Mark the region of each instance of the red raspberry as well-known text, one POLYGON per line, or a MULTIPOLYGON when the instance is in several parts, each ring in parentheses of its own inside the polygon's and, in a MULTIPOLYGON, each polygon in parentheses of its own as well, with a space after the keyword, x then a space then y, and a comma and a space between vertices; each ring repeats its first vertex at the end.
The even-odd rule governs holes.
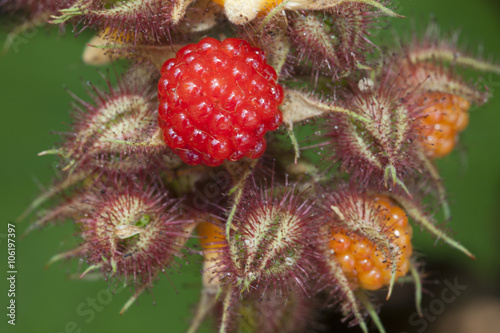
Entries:
POLYGON ((278 129, 282 122, 282 114, 278 107, 283 101, 283 89, 277 83, 277 75, 274 69, 266 63, 264 51, 250 46, 248 42, 240 39, 229 38, 221 42, 212 38, 206 38, 195 44, 190 44, 179 50, 175 58, 167 60, 162 67, 160 80, 158 86, 160 124, 166 144, 188 164, 195 165, 202 163, 211 166, 219 166, 225 159, 236 161, 243 157, 258 158, 263 154, 266 148, 264 133, 278 129))

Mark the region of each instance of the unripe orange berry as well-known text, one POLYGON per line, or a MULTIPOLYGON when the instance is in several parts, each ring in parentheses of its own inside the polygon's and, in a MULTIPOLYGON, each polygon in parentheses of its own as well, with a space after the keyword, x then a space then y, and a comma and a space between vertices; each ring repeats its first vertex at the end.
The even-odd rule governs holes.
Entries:
POLYGON ((214 223, 206 221, 198 223, 196 230, 199 237, 200 245, 203 251, 203 253, 206 262, 215 261, 219 259, 220 254, 220 250, 225 247, 226 243, 225 244, 226 237, 223 229, 214 223))
POLYGON ((221 247, 220 242, 225 240, 224 231, 218 226, 211 222, 203 221, 198 224, 196 229, 198 234, 200 237, 200 244, 203 250, 210 250, 217 249, 221 247))
POLYGON ((222 260, 223 252, 227 245, 225 234, 223 228, 216 224, 207 220, 197 223, 196 231, 199 237, 200 246, 203 251, 203 255, 204 257, 202 278, 204 289, 208 290, 217 291, 220 286, 220 281, 211 274, 213 266, 218 264, 219 261, 222 260))
POLYGON ((425 99, 431 102, 432 105, 424 109, 420 121, 422 128, 422 142, 425 153, 431 158, 438 158, 448 155, 453 149, 457 141, 457 135, 467 127, 468 123, 468 110, 470 107, 470 102, 459 96, 437 92, 426 94, 425 99))
MULTIPOLYGON (((350 233, 343 229, 333 233, 329 244, 332 254, 337 262, 341 265, 343 271, 354 284, 364 289, 371 290, 376 290, 381 288, 390 284, 392 269, 392 265, 391 258, 371 241, 365 237, 358 236, 352 232, 350 233)), ((375 200, 374 205, 380 207, 377 216, 381 231, 390 239, 392 244, 398 247, 396 258, 397 264, 396 278, 406 275, 409 269, 410 264, 409 260, 412 254, 412 246, 411 242, 412 230, 406 215, 403 210, 386 197, 377 197, 373 199, 366 200, 375 200)))

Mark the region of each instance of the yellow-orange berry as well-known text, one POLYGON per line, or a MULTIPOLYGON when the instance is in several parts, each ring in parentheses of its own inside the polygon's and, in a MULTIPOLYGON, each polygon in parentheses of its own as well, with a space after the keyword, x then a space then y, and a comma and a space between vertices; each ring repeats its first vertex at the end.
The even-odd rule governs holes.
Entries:
POLYGON ((453 149, 457 141, 457 135, 467 127, 469 118, 468 111, 470 104, 467 100, 459 96, 437 92, 433 92, 424 96, 426 101, 433 104, 422 111, 422 116, 419 120, 422 128, 422 142, 425 153, 431 158, 438 158, 448 155, 453 149))
MULTIPOLYGON (((334 232, 329 244, 330 249, 335 260, 339 263, 347 277, 351 280, 353 284, 368 290, 376 290, 389 285, 391 277, 393 264, 392 259, 387 253, 380 249, 372 242, 366 238, 353 233, 349 233, 345 230, 341 229, 334 232)), ((374 205, 378 210, 376 216, 381 232, 385 234, 398 249, 396 257, 396 278, 406 275, 409 269, 410 259, 412 252, 412 247, 411 243, 412 231, 405 212, 388 198, 379 196, 373 199, 368 199, 374 201, 374 205)))
POLYGON ((220 282, 218 278, 217 280, 212 273, 212 269, 222 257, 223 251, 226 245, 225 241, 226 237, 223 228, 214 222, 206 221, 202 221, 197 224, 196 230, 199 237, 200 245, 203 251, 204 260, 203 265, 203 275, 202 279, 204 288, 209 289, 218 290, 220 282))
POLYGON ((223 229, 217 225, 211 222, 203 221, 198 224, 196 229, 198 234, 200 237, 200 242, 201 248, 205 251, 204 254, 206 261, 218 258, 217 257, 217 250, 221 249, 225 245, 222 243, 225 239, 225 235, 223 229))

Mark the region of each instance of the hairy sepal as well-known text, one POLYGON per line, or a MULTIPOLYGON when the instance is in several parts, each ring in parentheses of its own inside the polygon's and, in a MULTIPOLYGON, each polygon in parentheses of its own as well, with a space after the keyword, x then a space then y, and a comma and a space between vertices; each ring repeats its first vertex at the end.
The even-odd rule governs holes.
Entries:
POLYGON ((368 39, 368 30, 374 18, 367 5, 344 3, 331 10, 322 12, 293 12, 288 15, 290 40, 297 51, 299 62, 309 65, 316 71, 337 77, 346 76, 349 72, 365 66, 365 55, 373 46, 368 39))
POLYGON ((433 63, 440 62, 472 69, 483 72, 488 72, 500 74, 500 64, 487 61, 477 56, 475 56, 461 49, 458 45, 459 33, 449 34, 443 34, 437 24, 433 22, 429 24, 422 38, 415 33, 412 37, 412 41, 408 45, 404 46, 404 50, 409 60, 414 64, 428 62, 433 63))
MULTIPOLYGON (((106 32, 111 36, 118 34, 125 36, 129 36, 134 42, 139 41, 144 41, 155 43, 169 40, 169 27, 172 21, 172 11, 179 1, 174 1, 150 0, 144 1, 140 0, 120 1, 88 0, 77 0, 71 7, 59 10, 60 15, 52 17, 51 23, 56 24, 61 24, 74 18, 76 23, 83 25, 79 32, 89 27, 93 27, 106 32)), ((180 7, 177 12, 181 11, 180 7)))
POLYGON ((302 10, 331 10, 344 3, 365 4, 374 7, 384 14, 390 16, 400 16, 379 2, 374 0, 322 0, 318 1, 302 0, 294 0, 274 1, 270 3, 262 0, 226 0, 224 3, 225 14, 232 23, 239 25, 247 24, 267 12, 273 12, 285 10, 299 11, 302 10))
POLYGON ((103 274, 121 277, 129 284, 137 286, 146 283, 151 285, 153 277, 160 271, 171 266, 174 256, 181 256, 180 249, 189 237, 185 232, 185 226, 191 222, 182 216, 182 212, 179 208, 179 201, 168 197, 168 193, 162 187, 158 180, 141 177, 112 177, 100 182, 87 191, 88 203, 93 209, 80 211, 80 218, 75 221, 81 228, 80 235, 87 248, 85 256, 90 266, 99 267, 103 274))
POLYGON ((168 155, 168 148, 164 145, 158 125, 156 92, 151 87, 151 77, 144 78, 141 70, 129 73, 125 78, 120 78, 117 86, 113 87, 108 80, 108 92, 91 85, 89 93, 93 100, 92 104, 76 97, 74 135, 68 138, 61 150, 64 161, 63 170, 92 169, 120 170, 120 172, 134 172, 151 168, 156 168, 166 162, 163 156, 168 155))
MULTIPOLYGON (((64 192, 72 189, 83 182, 91 176, 91 172, 88 170, 82 170, 70 173, 66 175, 63 179, 59 180, 46 190, 31 202, 31 203, 25 210, 17 219, 18 222, 23 221, 27 216, 40 207, 45 203, 51 199, 64 192)), ((46 221, 41 224, 45 225, 50 221, 46 221)), ((56 154, 60 151, 56 150, 56 154)))
POLYGON ((459 96, 463 98, 472 104, 481 105, 487 101, 490 95, 488 91, 480 90, 477 86, 467 83, 457 74, 454 68, 445 66, 442 62, 420 62, 414 63, 408 58, 404 58, 403 60, 394 64, 394 71, 391 75, 394 81, 404 87, 415 89, 414 95, 420 94, 424 95, 430 92, 440 92, 452 95, 459 96))
POLYGON ((37 212, 38 218, 27 228, 23 234, 24 236, 34 230, 42 228, 50 224, 54 224, 57 222, 63 222, 69 219, 73 220, 79 218, 79 212, 85 210, 89 210, 93 207, 88 206, 88 199, 85 193, 80 193, 76 194, 74 193, 69 197, 64 199, 62 202, 51 208, 46 210, 40 210, 37 212))
POLYGON ((220 267, 215 268, 216 274, 223 282, 234 286, 238 293, 245 293, 259 286, 267 286, 285 292, 294 288, 300 292, 307 291, 307 281, 312 271, 311 267, 314 255, 309 245, 315 241, 315 230, 314 225, 321 219, 313 210, 310 201, 306 199, 291 186, 284 189, 261 189, 251 186, 246 188, 232 222, 232 226, 229 231, 228 250, 220 267))
MULTIPOLYGON (((340 309, 342 313, 347 319, 352 318, 350 322, 350 326, 359 325, 364 333, 368 333, 368 328, 364 318, 365 311, 356 296, 355 289, 342 269, 341 265, 334 260, 325 260, 324 265, 325 277, 321 281, 322 285, 333 285, 336 287, 329 290, 329 298, 333 304, 340 304, 340 309)), ((325 251, 324 255, 327 259, 330 255, 329 251, 325 251)))
POLYGON ((322 0, 318 1, 302 0, 290 0, 287 4, 287 9, 296 10, 306 9, 307 10, 326 10, 333 9, 340 5, 347 3, 356 4, 366 4, 375 8, 376 8, 386 15, 391 16, 400 16, 393 11, 386 7, 381 1, 369 0, 322 0))
POLYGON ((447 244, 463 253, 475 261, 475 256, 466 248, 457 241, 452 238, 449 233, 443 230, 442 227, 438 226, 432 215, 428 214, 419 203, 403 194, 395 193, 390 194, 404 209, 413 220, 423 228, 433 235, 437 240, 441 239, 447 244))
POLYGON ((283 122, 291 126, 296 123, 300 123, 306 120, 322 116, 333 115, 333 117, 342 115, 363 121, 368 121, 368 119, 351 110, 333 102, 323 101, 314 95, 291 89, 285 88, 284 90, 285 98, 280 108, 283 114, 283 122))
POLYGON ((387 83, 381 78, 381 82, 371 83, 366 86, 358 84, 351 86, 351 93, 346 94, 344 103, 357 115, 359 119, 346 115, 330 115, 322 126, 324 142, 318 145, 324 148, 322 153, 326 162, 339 163, 342 169, 352 174, 352 180, 366 181, 375 180, 386 187, 391 188, 396 185, 405 188, 405 177, 417 170, 420 164, 416 151, 418 147, 415 141, 419 134, 416 122, 411 117, 418 105, 414 102, 406 89, 387 83), (367 120, 360 122, 359 118, 367 120))

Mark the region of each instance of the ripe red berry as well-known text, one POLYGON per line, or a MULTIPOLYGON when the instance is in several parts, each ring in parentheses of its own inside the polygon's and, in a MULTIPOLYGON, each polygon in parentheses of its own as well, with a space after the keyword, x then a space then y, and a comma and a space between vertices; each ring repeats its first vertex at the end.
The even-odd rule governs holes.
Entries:
POLYGON ((283 90, 277 83, 277 75, 274 69, 266 63, 263 51, 252 47, 245 40, 230 38, 221 42, 212 38, 205 38, 198 43, 185 46, 177 53, 176 58, 167 60, 161 70, 161 78, 158 84, 158 94, 160 101, 159 116, 165 142, 185 162, 192 165, 203 164, 214 166, 220 165, 225 160, 236 161, 243 157, 258 158, 264 153, 266 146, 265 133, 276 129, 282 124, 282 115, 278 107, 283 102, 283 90))

